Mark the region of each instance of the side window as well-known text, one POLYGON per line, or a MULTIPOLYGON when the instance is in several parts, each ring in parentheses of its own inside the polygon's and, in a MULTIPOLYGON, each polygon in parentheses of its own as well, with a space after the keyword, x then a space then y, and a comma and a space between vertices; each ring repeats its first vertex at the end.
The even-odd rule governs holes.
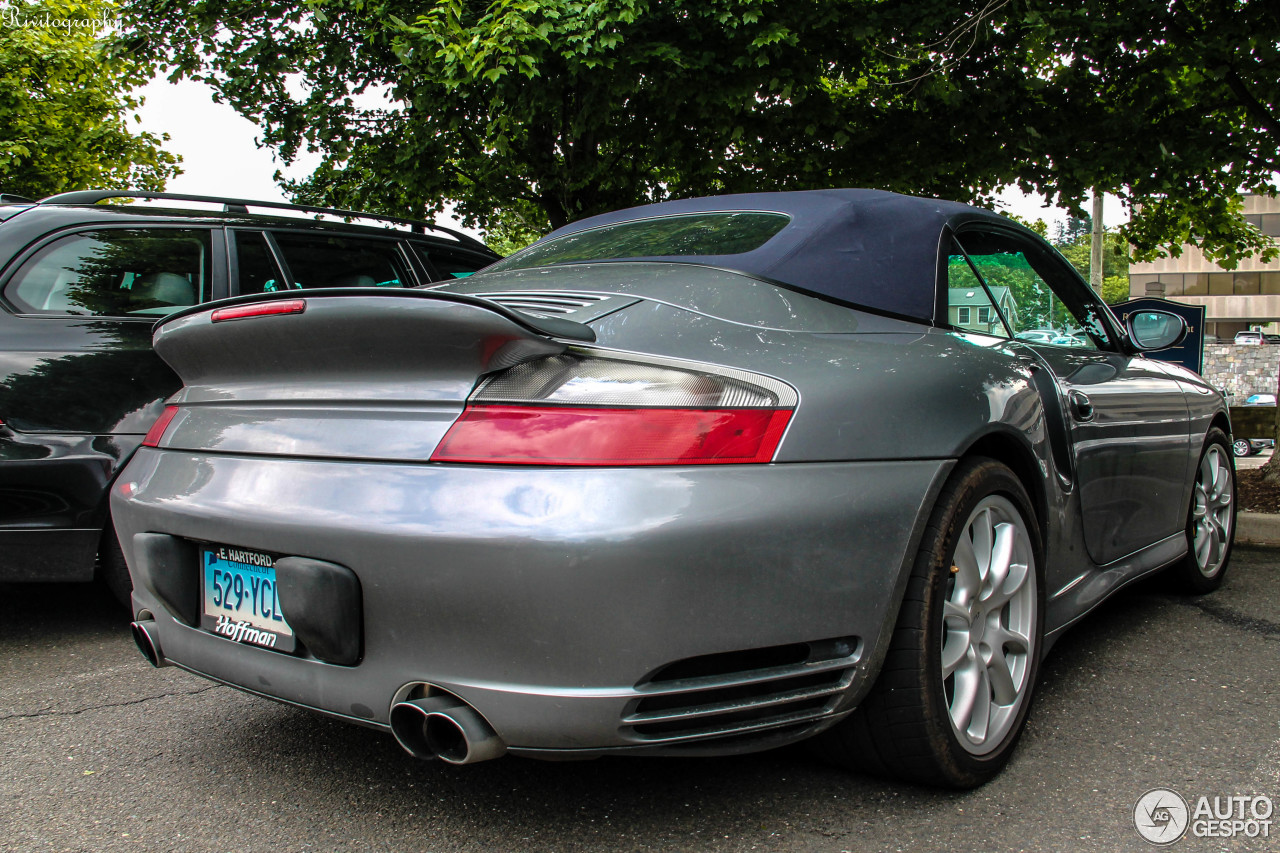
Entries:
POLYGON ((238 294, 254 294, 274 292, 289 289, 288 285, 279 269, 263 234, 259 232, 249 231, 234 231, 234 244, 236 253, 238 273, 238 294))
MULTIPOLYGON (((956 250, 950 255, 948 262, 948 307, 949 325, 962 331, 1008 338, 1008 332, 998 313, 993 309, 992 298, 1007 300, 1008 295, 1003 289, 984 287, 983 283, 975 274, 963 254, 956 250)), ((1001 310, 1009 310, 1007 303, 1001 310)))
POLYGON ((409 286, 416 284, 399 252, 396 240, 281 231, 271 234, 283 255, 295 287, 310 288, 336 287, 409 286))
POLYGON ((6 286, 5 294, 23 313, 150 317, 161 316, 209 298, 211 235, 206 229, 121 229, 80 233, 63 237, 42 248, 22 266, 6 286))
POLYGON ((1031 343, 1096 350, 1108 340, 1106 328, 1098 315, 1099 307, 1078 282, 1067 278, 1053 263, 1047 250, 1010 235, 977 232, 960 234, 957 240, 983 280, 1016 338, 1031 343))
POLYGON ((438 277, 434 280, 445 281, 466 277, 494 262, 494 259, 475 256, 449 254, 420 245, 415 244, 414 248, 427 265, 428 269, 434 269, 438 277))

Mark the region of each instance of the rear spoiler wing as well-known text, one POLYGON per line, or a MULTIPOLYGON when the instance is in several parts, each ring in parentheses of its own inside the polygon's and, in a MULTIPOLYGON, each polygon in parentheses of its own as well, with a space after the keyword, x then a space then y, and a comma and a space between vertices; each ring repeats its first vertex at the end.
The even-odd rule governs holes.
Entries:
POLYGON ((590 343, 596 340, 595 332, 587 325, 562 318, 541 317, 524 313, 484 298, 463 294, 432 290, 363 287, 359 288, 323 288, 285 291, 265 294, 250 294, 201 304, 169 314, 156 323, 153 333, 166 324, 188 316, 220 308, 284 300, 342 297, 368 297, 373 296, 421 299, 457 303, 489 310, 530 331, 543 336, 571 341, 590 343))

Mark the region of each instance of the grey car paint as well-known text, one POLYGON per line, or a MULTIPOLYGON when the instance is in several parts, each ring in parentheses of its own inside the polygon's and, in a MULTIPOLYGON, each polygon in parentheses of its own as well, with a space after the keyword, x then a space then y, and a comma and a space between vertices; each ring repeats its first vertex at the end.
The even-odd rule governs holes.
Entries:
POLYGON ((917 535, 915 518, 897 508, 926 496, 949 467, 944 461, 836 463, 748 468, 739 466, 640 469, 621 479, 615 470, 541 472, 298 460, 259 460, 209 455, 192 468, 180 453, 143 450, 129 471, 132 510, 120 531, 128 534, 157 529, 181 537, 299 553, 359 568, 367 612, 379 615, 366 624, 364 658, 358 667, 336 667, 235 644, 166 619, 145 564, 137 597, 161 622, 164 654, 205 675, 311 707, 385 726, 392 696, 405 682, 424 681, 447 688, 477 707, 516 750, 646 746, 646 740, 618 729, 626 705, 646 694, 637 685, 665 663, 696 655, 810 639, 861 638, 857 656, 845 665, 857 687, 865 686, 871 647, 892 612, 883 590, 901 575, 902 555, 917 535), (201 497, 199 514, 171 513, 166 503, 194 493, 201 497), (767 620, 753 618, 754 601, 774 601, 778 612, 767 620), (303 497, 316 509, 302 519, 291 509, 303 497), (424 650, 406 667, 404 648, 424 650), (854 571, 864 565, 881 567, 873 574, 854 571))
POLYGON ((976 451, 1000 456, 1029 484, 1047 547, 1047 643, 1118 586, 1181 557, 1187 546, 1182 527, 1194 472, 1186 397, 1196 399, 1193 429, 1226 422, 1221 400, 1196 379, 1118 352, 1086 354, 952 331, 856 310, 738 274, 687 265, 646 263, 563 267, 476 277, 447 288, 512 303, 559 293, 565 319, 587 318, 595 343, 556 342, 486 310, 385 293, 308 298, 305 314, 255 318, 212 329, 205 311, 162 325, 155 346, 188 383, 174 401, 183 407, 158 448, 140 450, 111 497, 122 543, 143 532, 329 561, 356 571, 366 596, 363 659, 351 668, 238 644, 183 624, 165 607, 156 568, 130 548, 137 612, 151 619, 163 659, 236 687, 369 725, 387 726, 390 704, 415 682, 438 685, 476 707, 515 753, 584 756, 607 751, 736 752, 797 740, 836 722, 855 705, 878 670, 901 600, 909 566, 939 489, 958 457, 976 451), (769 375, 794 387, 800 400, 773 465, 600 469, 558 469, 430 464, 429 454, 482 374, 502 364, 570 347, 585 352, 651 353, 769 375), (755 727, 646 730, 636 710, 647 698, 736 686, 732 679, 654 684, 652 673, 687 658, 793 643, 849 642, 849 653, 785 675, 831 673, 830 691, 802 713, 755 727), (1072 390, 1095 400, 1093 420, 1070 416, 1072 390), (1154 489, 1169 505, 1150 512, 1127 502, 1154 489), (1119 506, 1134 529, 1109 524, 1119 506), (1137 441, 1140 459, 1113 452, 1137 441))
POLYGON ((1182 499, 1188 490, 1186 460, 1190 457, 1187 404, 1176 379, 1149 358, 1113 353, 1091 353, 1073 349, 1030 345, 1054 374, 1066 397, 1077 482, 1080 486, 1083 519, 1090 558, 1098 564, 1108 564, 1181 529, 1187 511, 1182 499))

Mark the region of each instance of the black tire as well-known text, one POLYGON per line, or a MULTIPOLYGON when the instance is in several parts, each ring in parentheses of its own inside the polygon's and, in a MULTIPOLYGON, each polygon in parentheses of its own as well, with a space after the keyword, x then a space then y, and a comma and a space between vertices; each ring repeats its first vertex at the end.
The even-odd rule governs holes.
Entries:
POLYGON ((100 543, 98 558, 98 576, 118 601, 132 613, 132 603, 131 599, 132 585, 127 564, 113 526, 109 518, 100 543))
POLYGON ((1246 457, 1252 455, 1254 452, 1251 442, 1245 439, 1236 439, 1232 444, 1232 452, 1235 457, 1246 457))
POLYGON ((985 457, 962 460, 938 498, 915 561, 887 655, 872 690, 850 717, 820 737, 814 746, 828 758, 851 768, 920 784, 968 789, 987 782, 1005 766, 1023 729, 1029 711, 1043 646, 1044 585, 1041 537, 1030 500, 1017 477, 1005 465, 985 457), (957 629, 957 600, 964 601, 963 587, 973 587, 974 569, 961 569, 961 539, 966 536, 965 552, 978 554, 970 534, 985 525, 990 529, 988 567, 996 544, 1011 536, 1015 543, 1005 563, 1012 567, 997 588, 1005 590, 1010 579, 1018 588, 1003 605, 990 587, 990 575, 978 577, 977 596, 957 629), (955 720, 978 719, 978 712, 965 718, 960 694, 973 695, 973 706, 981 706, 983 690, 994 732, 990 743, 977 743, 971 733, 976 723, 963 724, 955 720), (1025 632, 1015 643, 1012 632, 999 643, 998 661, 981 642, 995 638, 996 623, 1025 632), (954 646, 965 651, 951 675, 944 675, 943 653, 954 646), (1011 687, 1015 698, 1002 705, 999 694, 1011 687), (984 598, 995 605, 974 617, 984 598), (962 675, 971 686, 968 690, 959 687, 962 675))
POLYGON ((1168 569, 1168 575, 1176 588, 1189 594, 1198 595, 1214 591, 1221 586, 1227 572, 1234 538, 1237 512, 1235 469, 1226 435, 1218 428, 1211 428, 1206 437, 1197 468, 1186 526, 1188 554, 1168 569), (1207 482, 1213 470, 1218 478, 1215 482, 1207 482))

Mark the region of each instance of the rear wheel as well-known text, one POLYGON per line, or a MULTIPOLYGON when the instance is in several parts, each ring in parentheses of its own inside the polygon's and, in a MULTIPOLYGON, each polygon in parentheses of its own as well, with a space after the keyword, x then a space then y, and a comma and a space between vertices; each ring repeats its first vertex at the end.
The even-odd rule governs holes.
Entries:
POLYGON ((1169 570, 1172 579, 1185 590, 1194 594, 1203 594, 1217 589, 1223 581, 1227 570, 1235 531, 1236 505, 1235 497, 1236 487, 1234 463, 1228 454, 1226 434, 1215 428, 1208 432, 1197 470, 1186 528, 1189 553, 1169 570))
POLYGON ((1233 442, 1232 446, 1233 452, 1236 457, 1246 457, 1252 454, 1253 450, 1250 441, 1243 439, 1238 439, 1233 442))
POLYGON ((963 460, 938 500, 918 554, 887 655, 875 685, 852 716, 823 736, 817 745, 837 761, 862 770, 924 784, 966 789, 988 781, 1005 765, 1021 732, 1030 706, 1041 653, 1043 604, 1040 537, 1026 492, 1012 471, 992 459, 963 460))

